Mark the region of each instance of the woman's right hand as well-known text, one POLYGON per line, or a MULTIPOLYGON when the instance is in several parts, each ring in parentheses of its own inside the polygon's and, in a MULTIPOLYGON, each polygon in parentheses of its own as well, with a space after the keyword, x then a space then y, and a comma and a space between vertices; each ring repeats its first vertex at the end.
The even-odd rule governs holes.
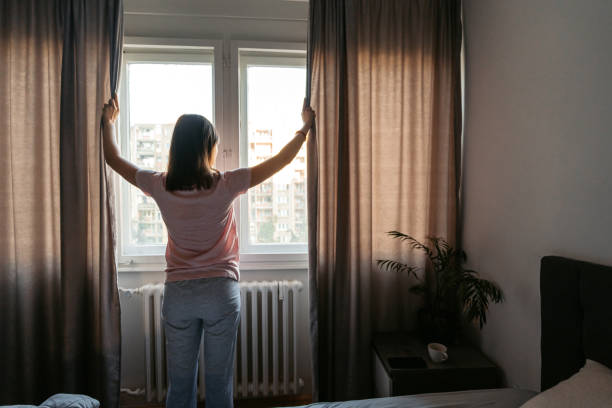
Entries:
POLYGON ((116 120, 119 114, 119 109, 118 102, 116 94, 115 97, 110 99, 104 106, 102 116, 104 124, 113 124, 116 120))

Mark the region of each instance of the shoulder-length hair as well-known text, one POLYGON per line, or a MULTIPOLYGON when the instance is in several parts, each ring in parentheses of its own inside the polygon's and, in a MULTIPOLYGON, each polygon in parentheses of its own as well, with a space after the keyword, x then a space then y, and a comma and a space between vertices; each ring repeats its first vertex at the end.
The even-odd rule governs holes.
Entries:
POLYGON ((166 181, 166 191, 201 189, 209 189, 214 185, 219 175, 219 171, 211 167, 211 158, 213 148, 218 141, 218 136, 212 123, 203 116, 195 114, 184 114, 177 121, 172 135, 166 181))

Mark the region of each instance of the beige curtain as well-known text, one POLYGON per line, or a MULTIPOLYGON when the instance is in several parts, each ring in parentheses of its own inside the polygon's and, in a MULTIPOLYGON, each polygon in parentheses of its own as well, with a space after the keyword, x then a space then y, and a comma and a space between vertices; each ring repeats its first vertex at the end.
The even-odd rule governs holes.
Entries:
POLYGON ((413 328, 418 304, 416 299, 408 295, 408 276, 378 271, 376 259, 395 258, 422 265, 424 261, 387 236, 386 231, 398 230, 420 238, 431 235, 442 236, 455 243, 457 225, 461 121, 460 86, 460 60, 461 34, 460 1, 437 0, 358 0, 334 1, 310 0, 309 65, 311 104, 317 112, 317 129, 309 144, 309 205, 311 323, 315 400, 340 400, 372 396, 372 333, 379 331, 407 330, 413 328))
POLYGON ((113 246, 112 215, 109 204, 111 197, 101 153, 99 122, 102 105, 111 95, 111 67, 116 60, 116 42, 121 39, 122 1, 8 0, 2 2, 0 20, 0 223, 0 359, 0 403, 38 403, 55 392, 84 393, 99 399, 104 407, 118 407, 120 368, 120 319, 113 246))
POLYGON ((57 18, 58 2, 23 2, 18 0, 3 2, 0 11, 0 260, 0 386, 1 394, 0 403, 16 403, 24 395, 47 395, 58 383, 57 374, 44 377, 41 372, 52 373, 61 366, 59 351, 62 346, 62 339, 59 335, 61 315, 59 307, 61 282, 59 138, 61 66, 61 33, 57 18))

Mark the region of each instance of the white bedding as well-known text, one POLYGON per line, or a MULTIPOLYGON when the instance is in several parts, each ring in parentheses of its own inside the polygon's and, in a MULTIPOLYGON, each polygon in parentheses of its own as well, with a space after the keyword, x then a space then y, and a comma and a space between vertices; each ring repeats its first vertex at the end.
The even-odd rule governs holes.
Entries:
POLYGON ((493 408, 517 408, 536 394, 532 391, 507 388, 498 389, 476 390, 442 393, 422 394, 380 398, 335 402, 322 402, 310 404, 301 408, 316 408, 451 408, 478 408, 482 407, 493 408))

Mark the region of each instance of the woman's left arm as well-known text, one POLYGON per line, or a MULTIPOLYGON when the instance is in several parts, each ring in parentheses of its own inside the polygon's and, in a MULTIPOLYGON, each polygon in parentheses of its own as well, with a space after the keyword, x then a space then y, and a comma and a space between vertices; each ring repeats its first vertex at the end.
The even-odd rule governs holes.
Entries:
POLYGON ((116 98, 110 99, 108 103, 104 105, 102 117, 103 127, 103 141, 104 157, 107 164, 120 175, 130 183, 136 186, 136 172, 140 169, 127 160, 121 157, 119 149, 115 141, 114 130, 114 125, 119 113, 119 108, 117 100, 116 98))

